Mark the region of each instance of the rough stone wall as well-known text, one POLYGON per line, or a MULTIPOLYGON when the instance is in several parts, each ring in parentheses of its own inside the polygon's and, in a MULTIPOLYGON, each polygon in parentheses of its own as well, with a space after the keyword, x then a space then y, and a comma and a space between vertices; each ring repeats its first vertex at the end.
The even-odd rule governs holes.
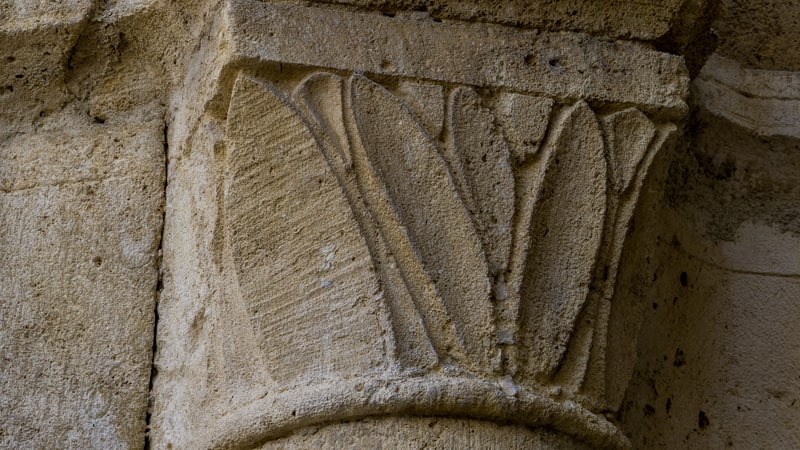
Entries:
POLYGON ((800 75, 796 71, 797 7, 790 1, 536 1, 342 0, 318 2, 235 0, 8 1, 0 3, 0 412, 0 448, 254 448, 363 447, 504 448, 791 448, 800 445, 800 374, 797 323, 800 318, 800 75))
POLYGON ((652 305, 647 310, 639 350, 640 358, 626 401, 622 420, 637 447, 744 448, 792 448, 800 443, 800 394, 798 352, 798 335, 795 325, 800 318, 800 269, 798 256, 800 248, 800 156, 800 80, 797 71, 798 8, 776 2, 722 2, 714 27, 719 35, 719 46, 692 84, 694 112, 682 149, 676 153, 664 193, 662 215, 657 232, 661 264, 652 271, 652 305))

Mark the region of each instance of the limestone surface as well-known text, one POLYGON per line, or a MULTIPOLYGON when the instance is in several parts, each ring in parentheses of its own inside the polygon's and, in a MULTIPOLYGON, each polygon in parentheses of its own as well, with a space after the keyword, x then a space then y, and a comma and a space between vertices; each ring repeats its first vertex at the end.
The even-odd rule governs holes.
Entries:
POLYGON ((148 403, 158 259, 163 203, 164 166, 161 121, 120 130, 97 124, 71 125, 79 129, 59 129, 15 136, 0 143, 0 359, 0 409, 7 412, 0 420, 0 446, 6 448, 130 448, 142 445, 148 403))
POLYGON ((797 47, 799 9, 793 0, 489 0, 0 0, 0 412, 0 448, 723 448, 800 448, 800 394, 797 335, 800 266, 800 58, 797 47))

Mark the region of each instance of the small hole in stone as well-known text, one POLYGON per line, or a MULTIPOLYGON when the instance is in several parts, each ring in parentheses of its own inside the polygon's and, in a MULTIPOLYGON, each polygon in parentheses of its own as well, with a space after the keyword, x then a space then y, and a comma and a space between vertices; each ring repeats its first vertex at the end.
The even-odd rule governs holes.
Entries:
POLYGON ((387 60, 382 60, 382 61, 380 65, 381 70, 389 72, 395 71, 395 65, 391 62, 387 60))
POLYGON ((701 410, 698 415, 698 425, 701 430, 707 427, 710 423, 710 421, 705 412, 701 410))
POLYGON ((97 256, 93 258, 93 262, 95 265, 96 266, 101 266, 103 261, 102 262, 102 258, 98 256, 97 256))
POLYGON ((525 65, 532 65, 535 61, 535 56, 531 54, 529 54, 525 56, 524 61, 525 65))

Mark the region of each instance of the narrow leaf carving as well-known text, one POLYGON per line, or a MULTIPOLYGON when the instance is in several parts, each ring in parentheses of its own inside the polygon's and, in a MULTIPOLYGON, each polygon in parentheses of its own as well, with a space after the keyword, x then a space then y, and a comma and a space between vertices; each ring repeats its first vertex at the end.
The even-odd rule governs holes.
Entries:
MULTIPOLYGON (((428 276, 432 279, 467 355, 476 367, 492 368, 493 335, 488 270, 479 238, 450 176, 446 165, 439 155, 435 146, 418 121, 401 102, 384 88, 362 77, 354 77, 351 86, 353 115, 369 164, 382 183, 428 276)), ((440 330, 428 330, 433 335, 440 330)))
POLYGON ((627 190, 644 155, 656 132, 655 126, 642 112, 634 108, 630 108, 604 117, 601 124, 605 133, 608 149, 610 169, 612 176, 612 184, 618 193, 627 190))
POLYGON ((342 102, 343 98, 343 79, 337 75, 323 72, 313 74, 302 82, 294 92, 294 99, 296 104, 305 106, 308 110, 310 115, 319 125, 324 137, 336 150, 337 155, 345 169, 349 169, 352 164, 352 158, 350 152, 350 147, 342 116, 343 112, 342 102))
POLYGON ((530 233, 531 242, 521 289, 520 327, 524 376, 546 381, 553 376, 565 352, 577 318, 586 301, 602 236, 606 205, 606 166, 602 136, 593 112, 585 103, 579 102, 564 112, 551 131, 554 135, 550 146, 545 149, 546 169, 535 203, 530 233))
POLYGON ((497 108, 497 116, 511 145, 514 158, 517 162, 523 162, 531 158, 538 152, 542 145, 549 121, 550 114, 553 108, 554 100, 549 98, 513 93, 504 93, 499 96, 497 108))
POLYGON ((397 94, 414 114, 429 133, 431 137, 435 138, 439 136, 442 130, 444 119, 444 90, 441 85, 433 84, 427 84, 403 80, 398 85, 397 94))
POLYGON ((479 96, 474 90, 467 88, 458 88, 452 93, 450 112, 450 129, 453 143, 458 152, 476 208, 472 213, 474 220, 481 234, 484 249, 491 273, 495 275, 503 273, 507 268, 511 242, 510 235, 514 210, 514 179, 509 162, 509 151, 501 132, 494 125, 494 117, 488 109, 481 106, 479 96))
MULTIPOLYGON (((343 104, 344 82, 338 75, 319 72, 306 78, 295 90, 294 97, 296 103, 310 118, 322 149, 336 174, 350 203, 365 238, 380 278, 382 290, 378 295, 387 311, 387 317, 392 333, 387 339, 387 351, 393 368, 401 371, 430 369, 438 362, 438 357, 425 328, 423 319, 412 296, 412 290, 407 286, 403 270, 397 265, 397 255, 403 251, 391 250, 383 238, 386 234, 386 230, 381 231, 374 219, 376 211, 370 211, 358 186, 359 170, 349 170, 353 167, 352 150, 346 126, 343 104), (339 138, 332 141, 331 136, 339 138)), ((438 308, 444 317, 443 308, 438 308)))
MULTIPOLYGON (((598 366, 603 365, 602 370, 596 369, 587 375, 593 379, 598 379, 596 385, 602 385, 602 392, 594 397, 605 399, 604 407, 615 409, 619 407, 633 369, 635 349, 635 339, 640 323, 630 323, 627 318, 639 314, 641 305, 638 299, 621 296, 614 297, 616 283, 607 283, 603 293, 606 299, 614 298, 614 302, 604 302, 608 307, 598 313, 598 318, 608 325, 602 329, 603 335, 595 340, 604 345, 592 353, 597 355, 598 366), (613 365, 604 366, 609 361, 615 361, 613 365)), ((655 128, 655 134, 652 138, 647 149, 628 183, 625 194, 617 197, 617 202, 614 229, 609 234, 612 243, 608 251, 609 279, 616 281, 619 272, 620 260, 633 215, 640 200, 645 182, 649 186, 660 183, 656 180, 662 175, 658 173, 666 168, 662 166, 653 174, 654 162, 662 150, 669 147, 676 134, 677 127, 673 124, 643 126, 644 131, 648 133, 651 128, 655 128)))
POLYGON ((229 238, 240 289, 253 323, 260 334, 267 369, 277 382, 287 382, 309 373, 353 374, 379 369, 385 352, 374 296, 380 291, 368 250, 341 189, 308 127, 277 90, 241 75, 234 85, 229 114, 228 184, 225 199, 229 238))

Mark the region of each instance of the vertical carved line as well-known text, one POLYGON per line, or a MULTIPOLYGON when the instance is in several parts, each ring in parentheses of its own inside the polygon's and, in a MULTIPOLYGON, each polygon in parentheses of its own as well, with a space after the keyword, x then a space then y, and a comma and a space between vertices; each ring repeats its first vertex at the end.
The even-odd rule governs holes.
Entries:
MULTIPOLYGON (((534 152, 526 158, 518 157, 514 169, 514 211, 508 269, 502 284, 497 282, 496 302, 496 316, 498 338, 503 350, 504 373, 513 376, 517 374, 519 359, 519 339, 520 327, 519 322, 521 286, 530 245, 530 229, 533 216, 534 203, 540 189, 547 160, 542 152, 534 152)), ((503 120, 503 130, 506 135, 530 135, 514 128, 532 128, 536 130, 534 139, 538 145, 548 148, 552 147, 553 129, 559 128, 564 119, 563 112, 553 108, 553 100, 536 98, 542 102, 535 102, 539 107, 526 111, 530 114, 522 114, 522 110, 516 110, 514 114, 509 112, 501 113, 503 120), (535 121, 535 125, 525 123, 519 124, 525 120, 535 121)), ((521 155, 525 153, 522 148, 515 144, 515 154, 521 155)), ((511 103, 510 99, 506 101, 501 103, 511 103)), ((511 98, 517 98, 515 93, 511 98)))
POLYGON ((513 193, 514 182, 509 160, 509 149, 501 133, 495 128, 493 114, 486 108, 482 107, 480 98, 474 90, 467 88, 457 88, 452 93, 450 103, 450 130, 452 142, 458 153, 475 206, 470 211, 480 235, 490 272, 495 277, 504 273, 507 268, 510 249, 510 236, 514 205, 513 193))
MULTIPOLYGON (((620 345, 609 345, 609 339, 635 339, 635 335, 610 335, 608 326, 611 310, 620 306, 619 302, 635 302, 640 299, 615 298, 616 287, 619 271, 620 260, 631 224, 632 218, 640 199, 645 183, 651 175, 651 169, 653 162, 662 150, 668 146, 677 129, 672 123, 654 126, 645 118, 647 122, 637 119, 644 128, 642 134, 651 136, 649 140, 644 142, 643 149, 639 150, 641 155, 630 175, 622 178, 625 184, 622 192, 614 196, 615 212, 613 219, 613 228, 607 232, 611 242, 606 253, 606 264, 608 275, 599 293, 602 297, 595 320, 598 325, 595 331, 597 345, 592 350, 592 361, 590 365, 584 392, 588 400, 602 408, 616 409, 621 401, 626 383, 619 382, 629 378, 635 358, 609 355, 609 351, 616 350, 620 345), (617 361, 615 365, 606 365, 609 360, 617 361), (617 304, 612 303, 613 298, 617 304)), ((621 148, 618 140, 615 149, 619 152, 630 151, 631 147, 621 148)))

